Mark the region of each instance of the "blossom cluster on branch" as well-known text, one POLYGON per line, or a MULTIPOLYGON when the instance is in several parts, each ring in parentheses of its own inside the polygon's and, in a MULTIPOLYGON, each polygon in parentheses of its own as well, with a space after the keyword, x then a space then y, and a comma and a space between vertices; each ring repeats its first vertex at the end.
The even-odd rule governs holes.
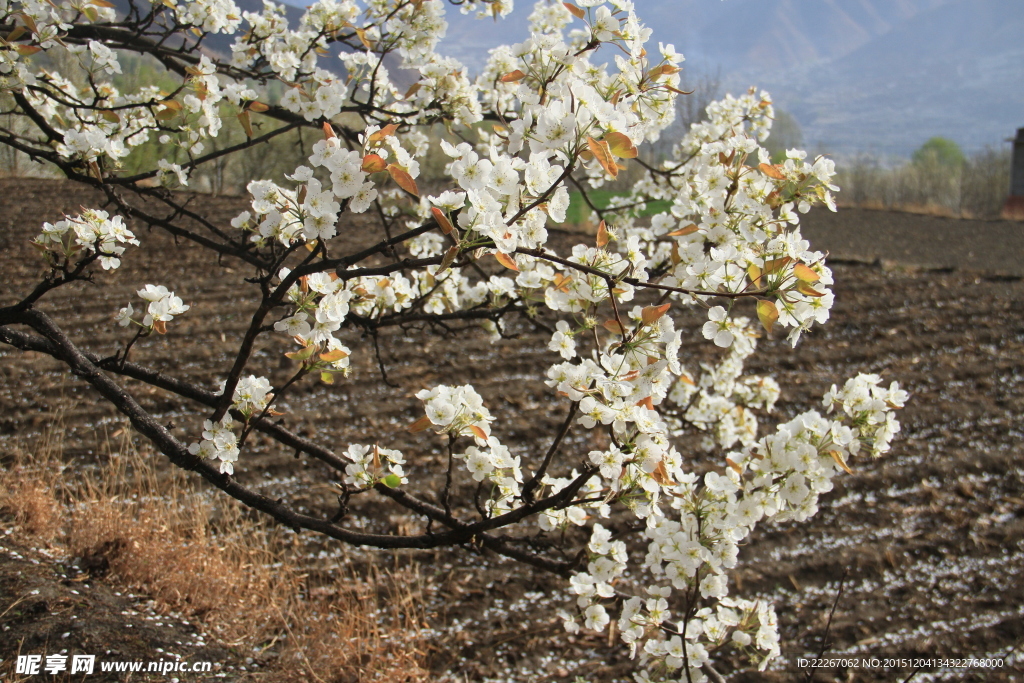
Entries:
MULTIPOLYGON (((805 521, 855 458, 888 452, 907 393, 875 375, 860 375, 826 394, 823 408, 765 427, 782 390, 773 378, 745 373, 760 337, 784 333, 792 344, 830 318, 832 272, 800 232, 800 216, 818 204, 835 211, 832 161, 791 149, 774 161, 763 146, 775 112, 769 94, 753 90, 715 102, 664 159, 643 155, 642 143, 655 141, 674 120, 682 57, 671 44, 655 47, 631 0, 537 1, 528 40, 494 49, 477 72, 438 51, 447 27, 443 0, 318 0, 291 26, 282 7, 266 0, 262 13, 243 12, 230 0, 129 0, 117 8, 105 0, 0 0, 0 99, 28 128, 0 128, 0 142, 104 193, 114 214, 96 209, 45 226, 36 241, 50 272, 21 302, 0 309, 0 342, 57 356, 117 407, 176 464, 197 471, 225 492, 284 523, 364 546, 426 548, 470 542, 567 577, 566 629, 604 631, 612 621, 637 662, 637 681, 703 681, 725 663, 764 667, 779 654, 778 619, 769 603, 732 596, 726 572, 739 563, 740 546, 760 521, 805 521), (546 380, 552 400, 567 406, 566 419, 542 454, 503 444, 502 431, 473 385, 421 387, 422 416, 409 431, 440 434, 448 449, 443 491, 431 492, 404 469, 416 456, 380 444, 322 445, 273 421, 279 399, 303 381, 335 382, 350 375, 352 354, 377 353, 379 330, 397 325, 450 332, 478 326, 500 339, 514 315, 549 334, 546 380), (88 276, 93 263, 114 270, 136 240, 124 216, 242 263, 260 297, 228 366, 209 370, 223 380, 214 392, 128 361, 133 346, 190 309, 176 293, 149 283, 137 293, 147 304, 140 320, 129 303, 114 319, 136 333, 113 358, 80 349, 39 306, 48 291, 88 276), (302 163, 284 177, 255 179, 247 186, 249 208, 224 225, 198 214, 170 188, 186 185, 195 169, 302 127, 318 136, 302 163), (323 462, 339 492, 337 509, 318 516, 260 496, 231 478, 253 430, 323 462), (177 393, 203 406, 204 431, 181 441, 116 382, 125 375, 177 393), (351 497, 377 494, 427 520, 423 534, 369 534, 344 524, 351 497), (555 250, 548 231, 565 222, 573 195, 589 207, 596 232, 568 249, 555 250), (298 370, 275 386, 253 357, 263 335, 281 335, 298 370), (159 66, 166 80, 121 91, 121 60, 131 53, 159 66), (420 191, 424 165, 431 152, 444 159, 445 182, 433 195, 420 191), (720 349, 716 363, 695 364, 681 352, 686 340, 704 340, 720 349), (639 179, 602 207, 592 190, 617 182, 631 165, 639 179), (154 140, 175 150, 139 171, 124 170, 154 140), (571 430, 589 430, 601 445, 585 453, 565 444, 571 430), (372 246, 353 248, 355 213, 361 230, 379 231, 372 246), (230 127, 245 132, 242 145, 213 145, 230 127), (562 552, 522 548, 539 532, 562 552), (686 434, 699 434, 705 453, 680 452, 686 434), (232 39, 226 52, 203 45, 219 33, 232 39), (459 497, 460 480, 478 491, 475 499, 459 497), (398 87, 398 72, 414 75, 413 85, 398 87)), ((460 10, 498 19, 512 11, 512 0, 461 0, 460 10)))

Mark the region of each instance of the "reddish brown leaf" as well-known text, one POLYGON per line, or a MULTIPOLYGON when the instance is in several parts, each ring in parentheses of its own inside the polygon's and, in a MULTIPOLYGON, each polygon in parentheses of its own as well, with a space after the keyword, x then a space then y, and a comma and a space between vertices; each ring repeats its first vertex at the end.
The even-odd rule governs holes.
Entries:
POLYGON ((438 269, 437 274, 439 274, 448 268, 455 261, 459 254, 460 250, 459 246, 453 246, 448 249, 443 258, 438 269))
POLYGON ((423 431, 430 427, 432 423, 429 417, 425 415, 410 425, 406 430, 412 433, 415 433, 423 431))
POLYGON ((525 78, 526 74, 522 71, 517 69, 504 75, 499 78, 500 82, 504 83, 508 83, 517 82, 525 78))
POLYGON ((771 165, 762 163, 757 167, 766 175, 775 179, 785 179, 784 175, 781 171, 779 165, 771 165))
POLYGON ((520 271, 516 263, 512 257, 502 252, 496 252, 495 255, 496 260, 502 265, 507 268, 514 271, 520 271))
POLYGON ((614 178, 617 177, 619 170, 614 160, 607 142, 597 140, 588 135, 587 140, 589 150, 608 174, 614 178))
POLYGON ((372 144, 382 141, 387 137, 394 135, 398 129, 398 124, 389 124, 377 132, 370 135, 368 142, 372 144))
POLYGON ((374 49, 372 43, 368 40, 366 30, 361 28, 355 28, 354 30, 361 43, 365 46, 368 51, 374 49))
POLYGON ((437 207, 432 207, 431 212, 435 220, 438 224, 444 234, 450 234, 454 229, 454 227, 443 211, 437 207))
POLYGON ((775 259, 767 260, 763 269, 763 274, 768 275, 774 274, 786 266, 792 261, 791 257, 781 257, 775 259))
POLYGON ((599 224, 596 239, 596 246, 599 248, 603 248, 608 244, 609 240, 606 223, 603 219, 599 224))
POLYGON ((376 154, 371 153, 364 156, 361 167, 364 172, 369 173, 374 173, 386 170, 387 168, 387 164, 383 158, 376 154))
MULTIPOLYGON (((664 486, 672 485, 674 483, 668 474, 664 461, 661 461, 655 469, 652 475, 658 483, 664 486)), ((646 400, 650 403, 650 397, 646 400)))
POLYGON ((407 100, 419 91, 422 86, 421 82, 417 82, 412 85, 406 92, 403 98, 407 100))
POLYGON ((699 229, 698 225, 694 224, 690 224, 690 225, 668 233, 668 236, 683 236, 696 233, 699 229))
POLYGON ((563 6, 574 16, 579 19, 584 19, 585 15, 584 10, 578 7, 570 2, 562 2, 563 6))
POLYGON ((236 115, 243 128, 248 138, 253 138, 253 131, 248 111, 243 111, 236 115))
POLYGON ((625 336, 626 332, 625 328, 616 320, 612 319, 606 321, 602 323, 602 327, 613 333, 618 335, 625 336))
POLYGON ((666 303, 659 306, 649 306, 642 309, 641 318, 644 324, 649 325, 655 322, 663 316, 668 311, 671 306, 671 303, 666 303))
POLYGON ((830 450, 829 452, 832 457, 835 461, 843 470, 849 474, 853 474, 852 470, 845 461, 842 456, 838 451, 834 450, 830 450))
POLYGON ((392 178, 402 189, 411 194, 418 197, 419 195, 418 189, 414 179, 403 169, 393 164, 389 164, 386 168, 392 178))

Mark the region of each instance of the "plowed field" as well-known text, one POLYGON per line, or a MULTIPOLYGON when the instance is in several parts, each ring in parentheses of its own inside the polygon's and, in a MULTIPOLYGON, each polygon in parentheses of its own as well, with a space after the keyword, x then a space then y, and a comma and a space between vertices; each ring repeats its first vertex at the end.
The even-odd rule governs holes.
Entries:
MULTIPOLYGON (((770 597, 779 613, 785 655, 773 674, 752 673, 734 680, 797 680, 797 657, 820 651, 831 606, 837 602, 827 645, 829 656, 1008 656, 1002 670, 921 671, 913 680, 1011 681, 1024 676, 1024 343, 1023 226, 842 209, 836 216, 806 218, 811 243, 835 255, 836 302, 831 321, 792 349, 782 340, 764 341, 750 370, 777 376, 784 393, 777 410, 783 418, 815 406, 831 384, 859 372, 875 372, 900 383, 912 394, 892 453, 883 459, 859 462, 824 499, 821 512, 806 524, 761 527, 743 550, 732 583, 743 597, 770 597)), ((353 376, 332 386, 310 383, 285 400, 286 421, 326 444, 378 443, 402 449, 410 459, 410 478, 440 468, 440 445, 400 429, 420 416, 416 390, 440 383, 473 382, 496 417, 495 432, 528 456, 563 420, 562 409, 540 378, 553 359, 544 337, 523 327, 516 338, 492 342, 480 332, 453 330, 447 337, 395 329, 380 338, 389 388, 381 376, 371 340, 349 331, 353 376)), ((434 553, 402 553, 393 561, 418 562, 431 587, 433 662, 439 680, 594 681, 624 681, 630 666, 623 650, 604 637, 566 636, 553 613, 565 604, 561 581, 468 548, 434 553)), ((126 336, 111 318, 146 283, 164 284, 193 306, 166 335, 140 344, 132 359, 212 387, 243 330, 255 302, 243 267, 138 228, 143 247, 130 250, 117 274, 58 292, 39 306, 64 323, 79 343, 100 354, 113 353, 126 336)), ((0 346, 0 459, 15 440, 29 444, 65 404, 66 457, 85 466, 97 458, 106 434, 122 422, 88 387, 63 373, 54 361, 0 346)), ((44 221, 97 202, 91 192, 56 181, 2 180, 0 189, 0 306, 26 292, 42 265, 28 242, 44 221)), ((330 511, 332 501, 325 469, 257 440, 239 463, 239 477, 310 510, 330 511)), ((185 438, 202 414, 187 401, 128 382, 144 404, 185 438)), ((419 523, 379 500, 365 500, 351 523, 374 529, 416 528, 419 523)), ((306 538, 312 565, 328 579, 338 561, 365 562, 368 553, 306 538)), ((913 669, 839 668, 817 670, 816 681, 904 680, 913 669)), ((280 381, 289 370, 280 339, 259 347, 252 370, 280 381)), ((195 197, 194 207, 221 224, 245 207, 239 198, 195 197)), ((695 312, 692 341, 683 348, 691 366, 716 354, 701 338, 695 312)), ((354 243, 377 238, 368 226, 354 225, 347 236, 354 243)), ((581 439, 570 440, 566 468, 589 449, 581 439)), ((707 467, 694 450, 695 467, 707 467)))

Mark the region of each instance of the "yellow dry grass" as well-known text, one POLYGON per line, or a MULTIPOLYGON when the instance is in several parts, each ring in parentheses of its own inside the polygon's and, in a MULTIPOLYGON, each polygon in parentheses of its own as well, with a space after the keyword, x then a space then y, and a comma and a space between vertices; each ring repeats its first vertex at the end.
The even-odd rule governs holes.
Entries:
POLYGON ((62 424, 58 418, 35 449, 13 454, 13 464, 0 470, 0 522, 13 523, 19 536, 63 551, 112 584, 151 596, 159 608, 197 618, 221 644, 265 651, 269 665, 252 680, 351 683, 375 680, 414 683, 428 680, 422 643, 416 634, 422 623, 417 601, 422 585, 412 568, 398 574, 375 571, 357 578, 344 567, 329 586, 315 586, 289 553, 277 529, 253 518, 241 507, 219 495, 211 501, 180 470, 164 471, 154 466, 160 456, 137 450, 127 427, 114 433, 106 464, 92 470, 71 472, 62 459, 62 424), (402 615, 385 623, 378 616, 385 611, 402 615))

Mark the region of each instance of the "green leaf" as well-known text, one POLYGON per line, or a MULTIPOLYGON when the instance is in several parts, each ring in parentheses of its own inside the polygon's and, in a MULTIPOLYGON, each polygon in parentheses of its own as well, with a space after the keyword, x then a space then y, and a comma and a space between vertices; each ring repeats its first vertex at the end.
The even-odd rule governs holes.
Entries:
POLYGON ((394 488, 398 487, 401 483, 401 479, 397 474, 392 473, 381 479, 382 483, 389 488, 394 488))

